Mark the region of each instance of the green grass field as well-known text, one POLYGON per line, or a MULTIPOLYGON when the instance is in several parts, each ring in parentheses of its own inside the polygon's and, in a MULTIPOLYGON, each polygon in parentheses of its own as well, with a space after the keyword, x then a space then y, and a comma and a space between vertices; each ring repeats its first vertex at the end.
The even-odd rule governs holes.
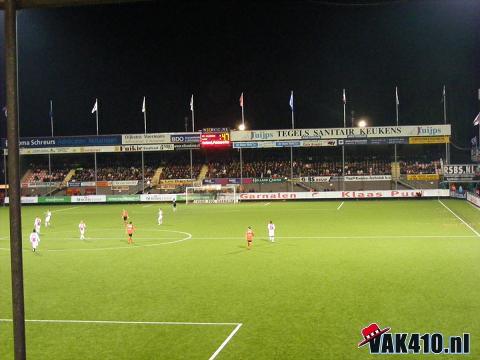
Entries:
MULTIPOLYGON (((375 321, 393 332, 440 332, 447 336, 471 332, 471 355, 439 355, 440 359, 480 358, 480 237, 480 212, 465 201, 443 200, 444 204, 471 227, 467 226, 437 200, 398 200, 392 201, 348 201, 339 208, 341 201, 249 203, 234 205, 180 205, 175 214, 169 205, 125 205, 137 229, 134 246, 127 245, 121 217, 122 205, 52 206, 52 227, 42 230, 39 250, 33 254, 28 239, 35 215, 40 215, 43 221, 46 207, 30 206, 23 209, 26 318, 30 320, 80 320, 85 322, 27 322, 27 354, 30 359, 211 359, 219 348, 218 359, 373 359, 367 348, 357 348, 362 328, 375 321), (246 251, 244 233, 249 224, 257 235, 252 250, 246 251), (277 225, 276 243, 267 242, 267 222, 271 219, 277 225), (82 218, 87 224, 87 241, 79 241, 78 224, 82 218), (164 208, 164 225, 156 225, 158 207, 164 208)), ((0 319, 11 319, 10 259, 8 236, 8 209, 0 210, 0 319)), ((11 321, 0 321, 0 359, 11 359, 13 346, 11 321)), ((433 355, 399 355, 395 358, 428 358, 433 355)))

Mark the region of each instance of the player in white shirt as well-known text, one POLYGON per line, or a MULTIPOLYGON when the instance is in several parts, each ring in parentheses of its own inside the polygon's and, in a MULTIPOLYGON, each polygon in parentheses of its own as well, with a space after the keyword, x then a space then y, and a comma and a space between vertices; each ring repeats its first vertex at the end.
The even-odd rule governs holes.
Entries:
POLYGON ((35 252, 37 247, 38 247, 40 240, 39 236, 36 231, 37 230, 33 229, 31 234, 30 235, 30 240, 32 247, 32 251, 35 252))
POLYGON ((163 223, 163 212, 160 208, 158 214, 158 225, 162 225, 163 223))
POLYGON ((40 234, 41 222, 41 218, 37 216, 35 219, 34 224, 35 229, 37 234, 40 234))
POLYGON ((80 240, 85 240, 85 236, 83 235, 85 235, 86 225, 82 219, 81 222, 80 221, 78 228, 79 226, 80 236, 80 240))
POLYGON ((269 239, 271 242, 274 242, 275 232, 275 226, 272 221, 270 221, 267 227, 268 227, 268 231, 269 239))
POLYGON ((50 210, 47 210, 45 221, 45 227, 46 227, 50 226, 51 215, 52 215, 50 210))

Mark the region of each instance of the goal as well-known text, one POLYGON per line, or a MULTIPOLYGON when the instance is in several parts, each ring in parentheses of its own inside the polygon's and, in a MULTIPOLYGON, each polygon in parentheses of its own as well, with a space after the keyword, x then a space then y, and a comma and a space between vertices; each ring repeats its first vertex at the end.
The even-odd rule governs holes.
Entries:
POLYGON ((238 201, 236 194, 236 185, 219 185, 210 185, 196 186, 186 187, 185 196, 185 200, 187 205, 192 203, 196 204, 201 203, 205 204, 228 203, 237 203, 238 201))

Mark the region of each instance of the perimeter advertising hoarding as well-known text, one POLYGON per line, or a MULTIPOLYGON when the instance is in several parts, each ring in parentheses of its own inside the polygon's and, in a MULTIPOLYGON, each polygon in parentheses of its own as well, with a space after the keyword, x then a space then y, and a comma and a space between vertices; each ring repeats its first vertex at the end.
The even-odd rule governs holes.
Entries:
MULTIPOLYGON (((38 203, 38 197, 26 197, 22 196, 21 199, 21 203, 24 204, 34 204, 38 203)), ((4 198, 4 202, 5 204, 9 204, 9 198, 8 196, 4 198)))
POLYGON ((174 150, 195 150, 200 149, 200 144, 198 143, 193 143, 177 144, 178 143, 174 144, 174 150))
POLYGON ((130 134, 126 134, 121 136, 121 144, 126 145, 154 144, 177 143, 200 143, 200 133, 190 132, 185 132, 183 133, 164 133, 130 134))
MULTIPOLYGON (((49 137, 30 137, 26 138, 24 137, 20 138, 19 144, 20 148, 41 148, 64 147, 102 146, 115 145, 120 145, 122 139, 120 135, 94 135, 90 136, 71 136, 49 137)), ((2 144, 8 145, 7 140, 2 144)))
MULTIPOLYGON (((449 197, 449 189, 425 189, 423 190, 410 190, 368 191, 344 191, 322 192, 280 192, 258 193, 241 193, 237 195, 239 200, 243 201, 256 200, 300 200, 309 199, 313 200, 318 199, 370 199, 393 198, 441 197, 449 197)), ((103 203, 107 202, 107 195, 88 195, 81 196, 43 197, 22 197, 20 201, 24 204, 49 203, 103 203)), ((147 194, 135 196, 136 201, 130 196, 125 196, 121 195, 117 196, 113 195, 109 196, 109 202, 134 201, 149 202, 154 201, 171 201, 174 197, 178 201, 185 201, 185 193, 178 194, 147 194), (113 199, 118 196, 118 200, 113 199)), ((470 201, 480 205, 480 200, 473 200, 470 194, 470 201)), ((9 198, 5 197, 5 203, 9 204, 9 198)))
POLYGON ((337 140, 331 139, 322 139, 320 140, 312 140, 290 141, 258 141, 236 142, 233 143, 233 148, 267 148, 290 147, 314 147, 337 146, 337 140))
POLYGON ((38 201, 37 202, 41 204, 56 204, 69 203, 71 202, 71 198, 68 196, 54 196, 50 197, 38 197, 38 201))
POLYGON ((82 153, 103 153, 118 152, 118 146, 87 146, 85 147, 64 147, 42 148, 19 148, 20 155, 30 155, 53 154, 82 153))
POLYGON ((410 137, 409 140, 409 144, 440 144, 449 143, 449 136, 438 136, 434 137, 426 136, 424 137, 410 137))
POLYGON ((147 151, 145 152, 152 151, 172 151, 175 149, 175 145, 170 143, 166 143, 168 144, 157 144, 135 145, 122 145, 115 148, 115 152, 136 152, 147 151))
POLYGON ((360 181, 358 182, 365 181, 388 181, 392 180, 391 175, 362 175, 360 176, 345 176, 345 181, 360 181))
POLYGON ((394 137, 392 138, 360 138, 342 139, 338 139, 338 146, 345 145, 386 145, 405 144, 409 144, 409 139, 405 137, 403 138, 394 137))
POLYGON ((469 192, 468 192, 466 196, 467 201, 468 201, 478 207, 480 207, 480 197, 476 196, 476 195, 469 192))
POLYGON ((459 181, 457 182, 466 181, 471 181, 480 178, 480 165, 476 164, 453 164, 449 165, 443 165, 443 172, 444 178, 448 181, 459 181))
POLYGON ((71 202, 74 203, 91 203, 102 202, 106 202, 106 195, 87 195, 83 196, 71 196, 71 202))
MULTIPOLYGON (((242 179, 238 178, 213 178, 211 179, 203 179, 202 183, 205 185, 212 185, 216 184, 223 185, 234 184, 238 185, 242 183, 242 179)), ((254 179, 250 178, 243 178, 243 183, 244 185, 252 183, 254 179)))
POLYGON ((294 182, 300 182, 319 183, 326 183, 330 181, 332 177, 328 176, 307 176, 309 177, 305 177, 295 178, 291 180, 294 182))
POLYGON ((429 197, 449 197, 449 189, 425 189, 423 190, 390 190, 386 191, 382 190, 378 191, 343 191, 321 192, 280 192, 258 193, 239 193, 239 200, 243 201, 260 200, 287 200, 316 199, 370 199, 393 198, 406 198, 429 197))
POLYGON ((172 199, 175 199, 177 195, 175 194, 141 194, 140 197, 140 201, 143 202, 170 202, 174 200, 172 199))
POLYGON ((434 181, 439 180, 439 174, 407 174, 407 180, 418 181, 434 181))
POLYGON ((134 195, 106 195, 106 202, 136 202, 140 201, 140 195, 132 194, 134 195))
POLYGON ((328 128, 306 129, 288 129, 248 131, 231 131, 231 138, 232 142, 247 141, 310 140, 324 139, 383 138, 422 137, 447 136, 451 136, 451 125, 427 125, 405 126, 370 127, 362 128, 328 128))

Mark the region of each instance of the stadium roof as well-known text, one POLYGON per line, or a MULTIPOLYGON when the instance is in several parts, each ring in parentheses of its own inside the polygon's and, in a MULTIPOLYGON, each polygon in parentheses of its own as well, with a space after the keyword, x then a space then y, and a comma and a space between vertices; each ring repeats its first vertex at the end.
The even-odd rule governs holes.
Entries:
MULTIPOLYGON (((58 7, 80 6, 85 5, 97 5, 108 4, 125 3, 142 2, 146 2, 146 0, 17 0, 17 9, 39 8, 58 7)), ((4 9, 5 0, 0 0, 0 9, 4 9)))

